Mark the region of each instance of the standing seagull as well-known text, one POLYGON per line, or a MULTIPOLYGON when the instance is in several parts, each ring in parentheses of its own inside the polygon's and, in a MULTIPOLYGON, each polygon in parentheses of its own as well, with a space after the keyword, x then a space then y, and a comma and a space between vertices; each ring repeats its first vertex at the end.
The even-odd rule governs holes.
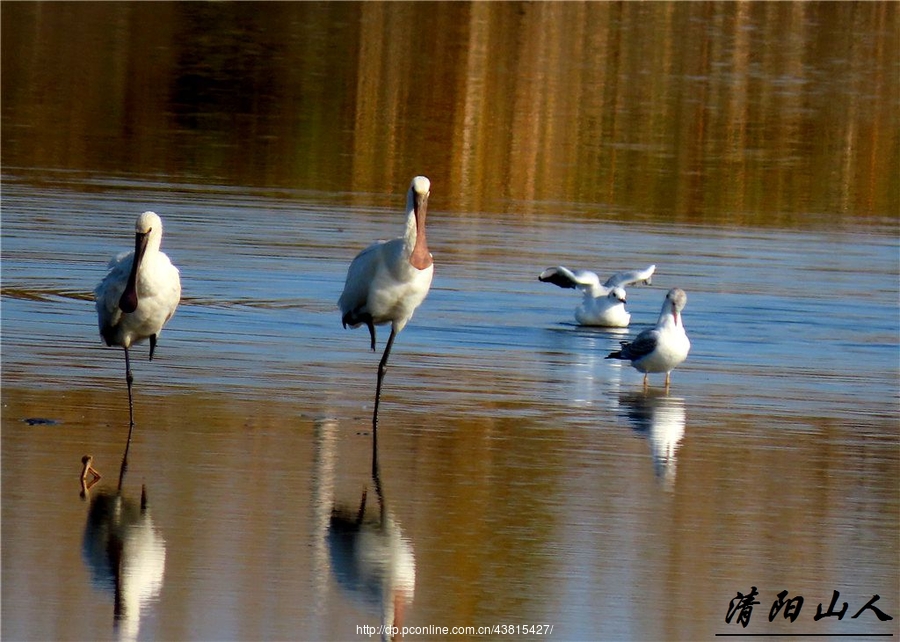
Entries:
POLYGON ((630 314, 625 310, 626 294, 623 286, 639 283, 650 285, 652 276, 655 270, 655 264, 643 270, 637 270, 622 272, 613 275, 601 286, 598 274, 585 270, 572 271, 563 266, 547 268, 538 277, 540 281, 552 283, 562 288, 579 289, 583 292, 583 300, 575 312, 575 319, 579 325, 613 327, 627 327, 630 321, 630 314))
POLYGON ((427 204, 430 193, 430 180, 423 176, 417 176, 412 179, 407 195, 405 236, 386 241, 379 241, 367 247, 354 258, 349 267, 343 291, 338 302, 342 315, 342 326, 355 328, 363 324, 367 326, 371 339, 371 349, 375 350, 375 326, 391 322, 391 332, 378 367, 376 394, 373 418, 373 429, 377 423, 377 415, 382 383, 388 359, 395 337, 405 326, 428 293, 433 277, 433 260, 427 246, 425 227, 427 204))
POLYGON ((681 312, 685 306, 687 298, 685 292, 679 288, 673 288, 667 294, 657 323, 654 328, 644 330, 631 342, 622 342, 620 350, 609 354, 606 358, 629 360, 636 369, 645 373, 643 383, 646 388, 648 382, 648 373, 666 372, 665 385, 667 390, 670 382, 670 372, 687 358, 690 348, 690 343, 682 323, 681 312))
POLYGON ((175 312, 180 300, 181 290, 179 272, 160 249, 162 234, 162 221, 155 212, 147 211, 138 216, 135 227, 135 248, 133 252, 122 253, 110 261, 108 273, 95 290, 96 307, 100 334, 108 346, 119 346, 124 348, 129 402, 130 427, 128 441, 129 445, 133 428, 132 376, 128 352, 131 345, 150 338, 150 360, 152 360, 159 333, 175 312))

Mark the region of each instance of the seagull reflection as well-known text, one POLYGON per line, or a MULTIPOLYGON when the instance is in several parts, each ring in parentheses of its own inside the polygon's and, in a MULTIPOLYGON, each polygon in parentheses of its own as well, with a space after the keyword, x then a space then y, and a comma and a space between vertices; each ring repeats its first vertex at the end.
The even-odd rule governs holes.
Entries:
MULTIPOLYGON (((327 533, 327 538, 332 570, 339 586, 353 599, 368 609, 375 610, 380 614, 383 626, 397 630, 403 626, 405 608, 412 602, 415 586, 415 561, 411 542, 404 537, 399 526, 385 505, 377 458, 377 437, 373 432, 372 477, 375 498, 373 503, 368 490, 364 488, 358 505, 333 505, 327 533)), ((400 637, 384 635, 382 639, 397 639, 400 637)))
MULTIPOLYGON (((92 496, 85 529, 82 548, 84 561, 89 568, 93 585, 114 595, 114 626, 119 640, 136 640, 141 618, 150 603, 158 597, 162 586, 165 564, 165 542, 153 524, 147 502, 146 488, 142 487, 139 503, 126 497, 122 491, 126 460, 123 458, 118 487, 114 492, 104 489, 92 496)), ((87 456, 82 461, 82 497, 88 496, 90 489, 100 478, 93 466, 93 459, 87 456), (86 478, 92 473, 97 476, 91 481, 86 478)))
POLYGON ((669 397, 663 390, 646 389, 641 392, 620 395, 619 402, 634 430, 647 436, 649 440, 656 474, 667 490, 673 490, 676 476, 676 452, 685 430, 686 417, 683 398, 669 397))

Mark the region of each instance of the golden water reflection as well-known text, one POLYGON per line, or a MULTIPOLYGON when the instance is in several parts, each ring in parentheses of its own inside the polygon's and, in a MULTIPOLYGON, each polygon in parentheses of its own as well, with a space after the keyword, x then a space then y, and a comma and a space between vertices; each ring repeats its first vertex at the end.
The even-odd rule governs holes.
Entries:
MULTIPOLYGON (((678 471, 671 489, 661 488, 646 441, 634 438, 631 422, 597 414, 597 426, 551 425, 541 420, 506 419, 454 414, 452 404, 435 406, 428 415, 415 414, 403 398, 378 430, 380 479, 391 517, 384 536, 406 543, 399 556, 415 571, 415 600, 407 603, 404 624, 462 626, 509 619, 555 622, 562 639, 583 639, 602 626, 613 638, 700 639, 717 633, 729 599, 752 580, 767 592, 776 584, 814 600, 830 597, 832 585, 853 601, 879 591, 884 610, 895 617, 897 461, 886 420, 868 427, 865 440, 843 424, 809 417, 810 431, 796 431, 752 417, 727 421, 701 406, 689 408, 690 424, 678 446, 678 471), (622 585, 635 587, 622 605, 622 585)), ((144 407, 158 408, 153 426, 138 424, 128 479, 153 479, 153 519, 165 533, 165 585, 141 634, 164 639, 288 639, 301 628, 311 639, 349 639, 356 625, 381 621, 348 593, 333 572, 327 536, 335 504, 359 511, 362 488, 368 488, 366 518, 377 514, 371 467, 372 443, 367 412, 316 421, 317 399, 253 402, 222 395, 190 394, 175 388, 145 395, 144 407)), ((4 618, 4 638, 107 637, 110 604, 85 587, 86 572, 78 554, 85 520, 83 504, 73 497, 73 464, 88 446, 100 463, 122 454, 122 424, 90 420, 98 405, 92 393, 4 389, 3 438, 4 608, 18 616, 4 618), (27 426, 19 418, 54 409, 57 426, 27 426), (32 599, 41 585, 52 614, 32 599), (32 635, 15 635, 26 622, 32 635)), ((122 399, 99 413, 121 417, 122 399)), ((838 621, 818 632, 846 631, 838 621)), ((132 514, 141 514, 135 497, 132 514)))
POLYGON ((898 4, 891 2, 853 3, 362 3, 4 3, 2 10, 3 166, 167 178, 172 181, 311 190, 392 193, 412 175, 426 172, 441 188, 436 207, 459 212, 535 212, 562 202, 582 204, 585 216, 744 224, 829 226, 837 222, 896 218, 900 205, 896 173, 900 158, 898 4))

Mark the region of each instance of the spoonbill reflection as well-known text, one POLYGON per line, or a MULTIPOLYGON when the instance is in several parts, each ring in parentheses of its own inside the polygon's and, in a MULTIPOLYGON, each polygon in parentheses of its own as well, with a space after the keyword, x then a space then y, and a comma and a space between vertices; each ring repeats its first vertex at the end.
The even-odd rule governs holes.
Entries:
POLYGON ((687 296, 681 288, 673 288, 667 293, 656 327, 642 331, 632 342, 622 342, 620 350, 610 353, 606 358, 628 360, 638 370, 644 373, 644 387, 648 385, 648 373, 665 372, 665 389, 669 388, 671 371, 687 358, 690 348, 690 342, 686 334, 680 314, 686 304, 687 296))
POLYGON ((119 346, 124 349, 129 403, 129 443, 134 425, 132 393, 133 376, 130 368, 129 348, 135 343, 150 339, 149 359, 152 360, 158 337, 162 329, 173 315, 180 301, 181 289, 179 271, 172 264, 166 254, 160 251, 162 235, 162 221, 155 212, 147 211, 138 216, 135 226, 135 251, 120 254, 109 262, 107 274, 94 291, 100 333, 107 346, 119 346))
MULTIPOLYGON (((83 536, 82 554, 91 574, 92 584, 114 595, 114 626, 120 640, 137 640, 142 615, 148 607, 160 594, 165 570, 165 542, 153 523, 148 506, 146 490, 142 485, 140 503, 128 498, 122 492, 126 463, 123 457, 118 486, 115 492, 103 490, 92 497, 83 536)), ((82 485, 82 497, 89 495, 85 483, 86 474, 92 471, 99 476, 93 469, 91 457, 83 457, 82 485)))
POLYGON ((377 510, 368 510, 368 492, 364 487, 359 506, 333 506, 327 533, 327 538, 332 570, 339 586, 356 601, 369 608, 378 609, 382 623, 382 640, 398 639, 399 635, 386 635, 391 629, 397 631, 403 627, 405 609, 414 599, 416 572, 415 559, 411 543, 403 534, 398 524, 386 507, 379 471, 377 449, 377 433, 373 432, 371 474, 376 497, 377 510))
POLYGON ((373 416, 373 430, 377 424, 377 415, 381 389, 388 359, 395 337, 405 326, 428 293, 433 277, 433 260, 427 246, 425 227, 427 204, 430 193, 430 180, 423 176, 417 176, 412 179, 407 195, 405 236, 386 241, 375 242, 359 253, 350 264, 343 291, 338 302, 342 315, 342 325, 354 328, 365 324, 369 330, 372 350, 375 351, 375 326, 391 322, 391 331, 378 367, 375 404, 373 416))
POLYGON ((589 326, 618 327, 628 327, 631 315, 625 310, 626 296, 624 286, 634 284, 651 284, 651 278, 655 270, 655 264, 645 269, 620 272, 611 276, 601 286, 598 274, 585 270, 570 270, 564 266, 550 267, 543 271, 538 277, 541 282, 549 282, 562 288, 579 289, 583 292, 582 303, 575 309, 575 318, 578 324, 589 326))

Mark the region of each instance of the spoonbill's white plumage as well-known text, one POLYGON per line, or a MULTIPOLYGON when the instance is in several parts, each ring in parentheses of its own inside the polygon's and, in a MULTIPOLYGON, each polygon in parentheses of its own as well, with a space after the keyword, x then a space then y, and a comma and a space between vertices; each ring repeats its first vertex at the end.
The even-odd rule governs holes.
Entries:
POLYGON ((579 325, 613 327, 628 327, 631 315, 625 310, 626 296, 624 286, 634 284, 651 284, 651 278, 655 270, 655 264, 645 269, 620 272, 611 276, 602 286, 597 273, 585 270, 570 270, 563 266, 549 267, 538 276, 540 281, 554 284, 562 288, 579 289, 584 293, 582 301, 575 311, 575 319, 579 325))
POLYGON ((130 429, 133 428, 132 376, 129 358, 129 347, 146 339, 150 340, 150 359, 152 360, 158 337, 162 329, 173 315, 179 303, 181 291, 179 272, 160 249, 162 234, 162 221, 156 213, 148 211, 138 216, 135 227, 135 251, 120 254, 109 262, 109 272, 95 289, 95 297, 99 331, 107 346, 118 346, 124 348, 129 402, 130 429))
POLYGON ((405 236, 390 240, 373 243, 354 258, 349 267, 343 291, 338 302, 342 315, 342 325, 354 328, 364 324, 369 329, 372 350, 375 350, 375 325, 391 323, 391 331, 378 370, 373 426, 376 422, 380 393, 387 362, 395 337, 406 325, 429 291, 433 276, 433 260, 427 246, 425 227, 428 200, 430 193, 430 180, 423 176, 417 176, 412 179, 407 195, 405 236))
POLYGON ((644 373, 644 387, 648 381, 648 373, 665 372, 665 388, 669 387, 671 371, 687 358, 690 348, 690 342, 686 334, 682 321, 681 312, 685 306, 687 298, 685 292, 679 288, 673 288, 667 294, 656 326, 640 332, 632 342, 622 342, 620 350, 610 353, 607 358, 627 360, 639 371, 644 373))

